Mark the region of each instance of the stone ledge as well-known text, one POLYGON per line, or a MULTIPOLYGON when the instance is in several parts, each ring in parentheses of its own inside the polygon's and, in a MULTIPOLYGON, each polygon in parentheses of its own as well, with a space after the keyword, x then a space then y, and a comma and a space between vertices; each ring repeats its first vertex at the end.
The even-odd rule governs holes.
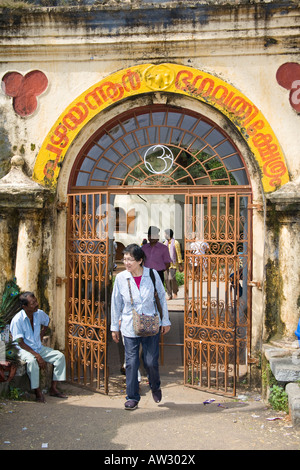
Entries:
POLYGON ((5 208, 9 207, 26 209, 33 208, 39 208, 40 209, 44 207, 45 200, 49 194, 49 190, 41 185, 37 183, 27 176, 24 171, 25 161, 23 157, 16 155, 11 158, 11 168, 7 175, 0 179, 0 207, 5 208))
POLYGON ((18 367, 15 375, 11 381, 9 383, 8 381, 0 383, 0 396, 8 396, 10 388, 10 387, 17 388, 21 389, 24 392, 29 392, 30 390, 30 383, 26 370, 26 363, 22 360, 20 364, 18 367))
POLYGON ((297 381, 300 381, 300 350, 298 346, 298 341, 295 342, 283 344, 281 348, 280 345, 264 344, 263 347, 263 352, 270 366, 270 368, 276 380, 283 385, 288 396, 290 416, 293 426, 300 427, 300 387, 297 381))
MULTIPOLYGON (((19 365, 15 374, 13 378, 10 382, 0 382, 0 396, 8 396, 10 387, 15 388, 19 388, 22 392, 27 393, 32 393, 30 382, 29 378, 27 374, 26 363, 25 361, 20 361, 20 365, 19 365)), ((53 366, 49 363, 47 363, 46 370, 40 370, 40 386, 42 389, 46 389, 50 388, 50 384, 52 380, 53 370, 53 366)), ((50 347, 50 336, 44 336, 42 343, 45 346, 50 347)), ((5 374, 8 376, 8 372, 5 374)))
POLYGON ((277 357, 270 360, 270 366, 271 370, 275 377, 278 382, 284 382, 286 383, 291 382, 295 382, 300 379, 300 369, 299 365, 300 361, 300 358, 294 360, 293 358, 285 357, 281 358, 277 357))
POLYGON ((300 428, 300 388, 299 384, 295 383, 289 383, 286 387, 286 391, 288 395, 290 414, 293 426, 300 428))
POLYGON ((300 380, 300 348, 282 348, 270 345, 264 345, 263 350, 266 358, 269 362, 271 370, 273 374, 277 381, 285 383, 294 382, 300 380))
POLYGON ((300 209, 300 178, 296 179, 298 180, 288 182, 279 189, 271 194, 267 195, 267 199, 276 204, 276 210, 286 212, 290 210, 294 211, 300 209))

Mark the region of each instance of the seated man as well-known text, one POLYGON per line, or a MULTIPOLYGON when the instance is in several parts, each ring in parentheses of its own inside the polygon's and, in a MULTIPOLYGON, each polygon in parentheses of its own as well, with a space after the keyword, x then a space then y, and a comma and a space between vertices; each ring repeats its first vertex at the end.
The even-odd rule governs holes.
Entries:
POLYGON ((57 381, 64 381, 66 376, 65 357, 61 352, 42 345, 42 340, 49 322, 49 318, 47 314, 38 308, 38 303, 35 295, 31 292, 26 292, 20 295, 20 303, 23 309, 13 317, 10 326, 10 330, 14 341, 18 342, 20 359, 27 363, 27 371, 31 383, 31 387, 35 392, 37 401, 41 402, 45 402, 45 398, 39 386, 39 369, 46 369, 46 363, 48 362, 54 365, 53 377, 49 395, 62 398, 67 398, 64 394, 60 393, 57 387, 57 381))

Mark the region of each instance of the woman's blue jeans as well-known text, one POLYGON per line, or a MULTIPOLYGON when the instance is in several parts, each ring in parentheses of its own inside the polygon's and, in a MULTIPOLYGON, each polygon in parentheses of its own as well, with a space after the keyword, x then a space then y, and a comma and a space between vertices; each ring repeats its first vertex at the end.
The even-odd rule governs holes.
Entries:
POLYGON ((159 345, 160 333, 156 334, 158 335, 146 337, 124 337, 126 372, 126 382, 127 400, 133 400, 138 401, 140 400, 138 376, 138 371, 140 363, 139 355, 140 345, 142 343, 143 359, 144 365, 148 376, 150 387, 152 391, 157 391, 160 387, 159 362, 159 345))

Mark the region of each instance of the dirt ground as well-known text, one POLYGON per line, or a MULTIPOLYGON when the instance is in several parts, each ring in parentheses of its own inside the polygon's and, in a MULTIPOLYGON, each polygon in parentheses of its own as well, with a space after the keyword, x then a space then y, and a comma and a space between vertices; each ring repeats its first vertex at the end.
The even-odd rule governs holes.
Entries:
MULTIPOLYGON (((153 401, 145 375, 143 375, 140 388, 141 398, 138 409, 131 411, 124 410, 125 394, 125 376, 120 373, 120 361, 115 344, 109 343, 110 370, 109 395, 95 393, 67 383, 60 387, 69 396, 66 400, 47 395, 45 404, 34 402, 34 395, 25 401, 11 401, 0 398, 0 450, 95 450, 102 451, 100 460, 107 458, 111 460, 117 456, 131 456, 130 452, 139 451, 140 462, 144 464, 148 452, 169 451, 185 453, 200 458, 198 452, 202 450, 300 450, 300 432, 293 427, 287 414, 273 411, 256 391, 249 392, 239 391, 236 397, 226 397, 201 391, 183 385, 183 364, 182 329, 173 315, 172 334, 164 341, 178 345, 165 347, 164 364, 160 366, 163 397, 161 403, 157 404, 153 401)), ((179 312, 176 318, 181 319, 179 312)))
POLYGON ((125 391, 119 388, 124 378, 118 377, 118 385, 107 395, 92 393, 75 386, 65 384, 62 389, 69 394, 67 399, 61 399, 48 396, 46 404, 29 401, 16 402, 0 399, 0 450, 89 450, 124 451, 142 450, 147 451, 170 450, 181 451, 204 450, 300 450, 300 433, 293 428, 287 414, 275 412, 257 395, 245 395, 235 398, 226 398, 185 387, 175 380, 165 379, 162 374, 163 398, 160 404, 155 404, 145 378, 142 379, 141 390, 142 396, 138 409, 131 411, 124 410, 125 391), (206 400, 215 400, 205 405, 206 400))

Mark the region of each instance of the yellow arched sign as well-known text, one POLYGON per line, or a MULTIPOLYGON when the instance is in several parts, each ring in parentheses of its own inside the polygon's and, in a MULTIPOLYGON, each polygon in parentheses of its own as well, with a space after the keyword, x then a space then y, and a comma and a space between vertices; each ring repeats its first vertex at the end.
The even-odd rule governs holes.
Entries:
POLYGON ((33 178, 43 185, 56 187, 61 165, 71 144, 84 126, 97 114, 112 104, 121 101, 126 98, 144 93, 164 91, 189 96, 211 105, 228 117, 244 137, 253 153, 260 167, 263 187, 265 192, 271 192, 289 181, 289 177, 283 153, 277 140, 270 126, 262 114, 252 102, 238 90, 217 77, 193 68, 175 64, 162 64, 158 65, 144 64, 119 71, 102 80, 83 93, 67 107, 52 128, 42 145, 35 164, 33 178))

